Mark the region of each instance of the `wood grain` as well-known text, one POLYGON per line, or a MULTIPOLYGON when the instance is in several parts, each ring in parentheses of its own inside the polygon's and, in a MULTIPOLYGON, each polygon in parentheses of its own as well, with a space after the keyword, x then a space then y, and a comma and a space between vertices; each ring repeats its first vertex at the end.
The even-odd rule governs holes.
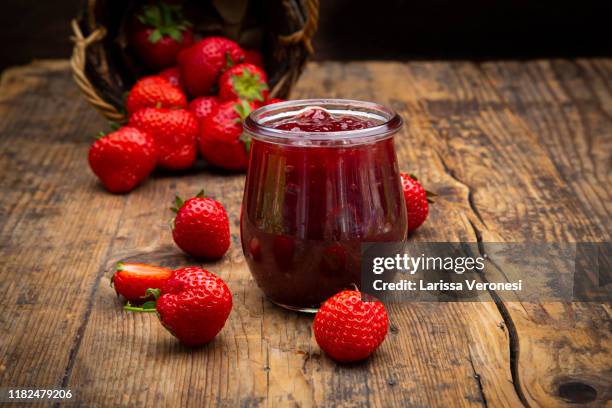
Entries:
MULTIPOLYGON (((447 140, 447 149, 442 155, 455 176, 471 189, 474 212, 482 222, 474 225, 475 232, 483 242, 561 242, 588 241, 599 242, 609 240, 608 232, 584 206, 577 194, 562 179, 554 164, 556 156, 550 155, 540 141, 540 134, 533 131, 525 121, 512 110, 479 67, 469 63, 452 63, 431 69, 429 65, 411 64, 408 68, 415 77, 414 90, 417 96, 423 97, 434 126, 447 140), (454 115, 460 116, 462 121, 450 123, 454 115), (441 98, 430 99, 438 91, 441 98), (470 160, 480 150, 478 157, 470 160)), ((557 406, 578 402, 604 403, 610 399, 610 360, 611 346, 609 313, 603 305, 594 304, 522 303, 497 304, 511 331, 512 372, 517 392, 525 405, 557 406), (564 397, 563 388, 589 389, 584 394, 569 398, 564 397)))
MULTIPOLYGON (((392 328, 384 344, 369 361, 351 365, 336 365, 319 350, 311 331, 312 317, 284 311, 265 300, 251 278, 240 251, 238 223, 244 176, 223 174, 202 166, 179 174, 160 172, 130 195, 116 196, 105 193, 85 168, 90 137, 105 125, 75 92, 66 62, 44 62, 4 72, 0 86, 0 209, 1 213, 0 328, 7 334, 0 341, 0 386, 64 386, 75 390, 77 404, 91 406, 460 406, 562 406, 572 402, 610 403, 610 310, 601 304, 535 304, 503 303, 492 293, 490 302, 445 304, 424 303, 394 304, 389 307, 392 328), (170 203, 176 192, 187 197, 203 188, 226 205, 230 216, 233 244, 229 254, 221 261, 204 265, 225 279, 234 295, 234 308, 225 329, 212 343, 196 351, 179 346, 151 314, 125 314, 109 283, 111 267, 120 259, 178 266, 197 263, 176 250, 169 233, 170 203)), ((608 60, 483 63, 310 63, 292 97, 337 97, 375 100, 395 108, 407 121, 396 141, 401 168, 419 175, 439 196, 428 221, 411 239, 425 241, 511 242, 530 241, 609 241, 612 65, 608 60)))

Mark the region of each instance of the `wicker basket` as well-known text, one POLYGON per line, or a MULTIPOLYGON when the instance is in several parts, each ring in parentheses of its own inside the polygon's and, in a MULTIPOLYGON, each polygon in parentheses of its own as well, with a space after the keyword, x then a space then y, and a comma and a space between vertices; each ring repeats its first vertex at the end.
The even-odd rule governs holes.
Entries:
MULTIPOLYGON (((243 47, 262 50, 271 89, 271 96, 286 99, 303 69, 309 54, 313 53, 311 41, 318 24, 319 0, 259 0, 188 0, 184 2, 185 14, 194 24, 194 33, 203 37, 211 35, 222 35, 235 40, 243 47)), ((71 63, 75 81, 90 103, 104 116, 111 121, 122 123, 126 120, 123 107, 125 95, 137 78, 148 73, 139 63, 131 51, 126 39, 125 28, 126 22, 143 2, 123 0, 86 0, 80 16, 72 22, 74 48, 71 63)))

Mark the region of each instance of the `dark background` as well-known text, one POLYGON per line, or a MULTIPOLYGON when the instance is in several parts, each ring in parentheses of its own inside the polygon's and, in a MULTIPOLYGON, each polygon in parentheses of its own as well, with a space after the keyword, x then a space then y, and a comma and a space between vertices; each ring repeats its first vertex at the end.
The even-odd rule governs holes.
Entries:
MULTIPOLYGON (((321 20, 315 40, 316 54, 315 59, 438 59, 457 58, 478 59, 595 56, 612 55, 612 1, 585 0, 568 2, 545 0, 394 0, 363 1, 350 0, 321 0, 321 20)), ((71 52, 69 22, 81 6, 82 0, 37 1, 33 0, 3 0, 0 16, 0 69, 42 58, 67 58, 71 52)))

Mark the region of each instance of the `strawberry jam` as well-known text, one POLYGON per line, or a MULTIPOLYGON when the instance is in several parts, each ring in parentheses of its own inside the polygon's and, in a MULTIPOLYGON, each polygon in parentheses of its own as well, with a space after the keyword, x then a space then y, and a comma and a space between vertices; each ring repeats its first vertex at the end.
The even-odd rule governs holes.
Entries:
POLYGON ((252 137, 251 156, 245 189, 241 221, 241 237, 243 250, 250 269, 258 285, 269 299, 282 306, 297 310, 314 311, 325 300, 339 291, 360 284, 361 242, 402 241, 406 234, 406 215, 392 135, 401 127, 401 118, 391 111, 373 103, 337 100, 287 101, 264 107, 252 113, 245 123, 245 131, 252 137))
POLYGON ((318 107, 312 107, 305 110, 296 116, 270 123, 269 126, 276 129, 300 132, 333 132, 354 130, 370 128, 381 123, 373 119, 363 118, 353 115, 341 114, 343 115, 332 115, 327 111, 318 107))

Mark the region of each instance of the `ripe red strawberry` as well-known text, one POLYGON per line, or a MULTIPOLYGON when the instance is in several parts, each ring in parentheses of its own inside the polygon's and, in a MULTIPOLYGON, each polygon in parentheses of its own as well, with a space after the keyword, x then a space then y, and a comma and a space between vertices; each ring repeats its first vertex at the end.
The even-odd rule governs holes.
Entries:
POLYGON ((404 195, 406 203, 408 223, 408 233, 411 233, 423 224, 427 217, 429 212, 428 197, 435 195, 426 191, 418 181, 415 176, 404 173, 400 173, 404 195))
POLYGON ((228 39, 220 37, 207 37, 180 53, 178 60, 182 78, 188 92, 193 96, 207 95, 211 93, 213 87, 216 83, 223 70, 234 64, 241 62, 244 58, 244 52, 236 43, 228 39))
POLYGON ((243 63, 232 67, 226 70, 221 76, 219 82, 219 96, 221 100, 230 100, 241 99, 249 101, 258 101, 262 103, 267 100, 269 92, 267 81, 267 77, 264 71, 260 68, 252 64, 243 63))
POLYGON ((181 7, 177 5, 171 5, 160 1, 155 4, 145 5, 131 28, 129 35, 129 40, 139 58, 150 69, 156 70, 175 65, 178 53, 183 49, 193 44, 193 34, 190 28, 191 24, 183 19, 181 7))
POLYGON ((179 88, 173 85, 167 80, 159 76, 151 76, 142 78, 133 86, 128 95, 126 103, 126 108, 129 116, 141 109, 148 107, 179 108, 187 108, 187 101, 185 95, 179 88))
POLYGON ((249 50, 245 49, 244 52, 245 57, 243 62, 255 65, 261 68, 265 68, 264 67, 263 59, 261 53, 255 50, 249 50))
POLYGON ((177 87, 183 91, 184 87, 178 66, 167 68, 159 72, 157 75, 169 81, 173 85, 177 87))
POLYGON ((362 293, 352 290, 345 290, 333 296, 323 303, 315 318, 313 328, 316 340, 320 347, 333 359, 340 362, 351 362, 364 359, 377 349, 384 340, 388 329, 388 316, 383 304, 375 298, 367 299, 367 301, 362 301, 362 293))
POLYGON ((222 257, 227 251, 230 245, 230 233, 228 216, 223 206, 218 202, 210 198, 205 198, 203 191, 194 197, 184 202, 176 196, 175 207, 171 209, 177 213, 173 223, 173 238, 178 247, 190 255, 198 258, 217 259, 222 257))
POLYGON ((115 193, 121 193, 130 191, 134 188, 150 174, 155 167, 157 155, 157 149, 154 138, 149 134, 133 127, 126 126, 104 136, 95 141, 89 151, 88 158, 89 164, 93 172, 101 181, 108 191, 115 193))
POLYGON ((189 104, 189 110, 201 121, 206 117, 211 114, 214 109, 219 106, 219 99, 215 96, 203 96, 193 99, 189 104))
POLYGON ((208 343, 221 331, 232 309, 232 294, 224 281, 210 272, 198 267, 185 267, 174 271, 172 275, 162 290, 152 290, 148 292, 156 296, 156 302, 149 302, 141 307, 134 307, 129 304, 124 308, 129 311, 151 312, 156 311, 163 326, 183 344, 193 347, 208 343))
POLYGON ((190 112, 184 109, 146 108, 138 111, 131 116, 128 123, 152 135, 158 148, 158 157, 157 164, 167 169, 185 169, 191 167, 196 159, 197 149, 196 140, 199 128, 199 124, 195 116, 190 112))
POLYGON ((129 301, 142 301, 148 297, 146 293, 148 288, 162 288, 173 273, 171 269, 157 266, 140 263, 125 263, 119 262, 116 267, 116 270, 111 281, 118 295, 121 295, 129 301))
POLYGON ((250 146, 250 138, 243 132, 242 123, 255 106, 244 101, 228 101, 222 103, 208 116, 202 122, 200 130, 199 145, 201 155, 211 164, 229 170, 246 170, 248 165, 250 146))

